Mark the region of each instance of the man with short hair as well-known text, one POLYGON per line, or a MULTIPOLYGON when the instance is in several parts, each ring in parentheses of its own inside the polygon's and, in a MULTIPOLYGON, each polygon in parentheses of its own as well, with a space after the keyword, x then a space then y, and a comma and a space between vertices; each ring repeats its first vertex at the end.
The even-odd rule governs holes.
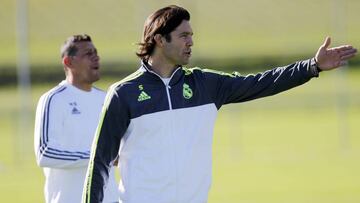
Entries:
MULTIPOLYGON (((37 163, 43 169, 46 179, 44 191, 45 193, 45 199, 47 203, 76 203, 81 202, 81 196, 90 155, 90 150, 95 131, 103 103, 105 92, 92 86, 100 78, 100 74, 99 70, 100 66, 98 53, 89 35, 75 35, 68 38, 61 48, 61 56, 66 78, 59 85, 42 95, 37 105, 34 137, 35 151, 37 163)), ((119 195, 113 169, 110 171, 109 184, 106 189, 105 202, 109 203, 118 201, 119 195)), ((111 163, 107 169, 113 168, 111 163)))
POLYGON ((142 65, 136 72, 119 82, 112 85, 107 95, 102 114, 92 149, 91 162, 88 171, 83 198, 83 202, 90 203, 101 202, 103 194, 102 188, 106 183, 108 165, 120 154, 119 162, 121 175, 120 192, 121 202, 126 203, 206 203, 211 182, 212 157, 211 152, 213 128, 218 110, 225 104, 243 102, 276 94, 300 85, 314 77, 318 77, 319 72, 339 67, 356 54, 356 50, 350 46, 343 46, 328 49, 330 41, 328 37, 313 58, 270 70, 254 75, 242 76, 236 72, 232 74, 197 68, 188 69, 182 66, 188 64, 191 54, 193 32, 190 23, 190 14, 183 8, 176 6, 168 6, 157 11, 149 16, 145 23, 143 36, 138 55, 142 61, 142 65))

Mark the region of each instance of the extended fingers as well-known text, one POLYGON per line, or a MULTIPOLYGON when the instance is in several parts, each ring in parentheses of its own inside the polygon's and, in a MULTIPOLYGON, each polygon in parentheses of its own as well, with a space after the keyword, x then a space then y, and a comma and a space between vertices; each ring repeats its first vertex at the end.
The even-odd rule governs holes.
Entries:
POLYGON ((357 52, 357 50, 353 48, 352 49, 348 49, 346 50, 340 51, 340 56, 341 60, 346 60, 351 58, 355 56, 357 52))
POLYGON ((356 49, 351 46, 345 45, 347 46, 336 47, 328 49, 328 53, 334 54, 332 55, 335 56, 335 55, 342 59, 345 59, 350 58, 356 55, 357 51, 357 49, 356 49))
POLYGON ((350 45, 344 45, 340 46, 331 48, 333 50, 340 51, 353 50, 354 48, 350 45))

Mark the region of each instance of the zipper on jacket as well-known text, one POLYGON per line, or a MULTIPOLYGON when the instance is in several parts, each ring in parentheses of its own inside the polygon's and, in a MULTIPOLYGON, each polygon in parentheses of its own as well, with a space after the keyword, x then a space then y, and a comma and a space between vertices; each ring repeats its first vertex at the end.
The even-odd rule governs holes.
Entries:
MULTIPOLYGON (((162 79, 162 77, 153 71, 147 68, 146 68, 149 72, 159 77, 161 81, 162 81, 166 89, 167 96, 169 105, 169 110, 172 110, 172 104, 171 100, 170 93, 171 86, 166 84, 165 83, 162 79)), ((172 74, 170 77, 169 82, 169 84, 171 80, 175 73, 180 69, 182 68, 180 67, 178 67, 172 74)))
POLYGON ((171 87, 170 85, 167 85, 164 83, 166 89, 169 106, 169 109, 172 110, 172 105, 171 101, 169 89, 170 91, 171 87))
MULTIPOLYGON (((171 81, 171 80, 174 75, 181 67, 178 67, 172 74, 169 79, 169 83, 167 84, 163 81, 162 77, 156 73, 154 71, 150 70, 145 66, 146 69, 151 73, 157 76, 161 80, 164 85, 166 89, 167 96, 169 105, 169 110, 172 110, 172 105, 170 93, 171 86, 169 85, 171 81)), ((175 178, 176 183, 175 190, 176 194, 175 201, 177 203, 179 201, 178 196, 178 185, 177 187, 178 181, 178 172, 176 168, 175 170, 175 178)), ((177 156, 174 150, 174 158, 176 164, 177 162, 177 156)), ((170 128, 173 129, 172 125, 170 128)), ((170 134, 173 135, 173 133, 170 134)), ((174 142, 174 139, 173 140, 174 142)))

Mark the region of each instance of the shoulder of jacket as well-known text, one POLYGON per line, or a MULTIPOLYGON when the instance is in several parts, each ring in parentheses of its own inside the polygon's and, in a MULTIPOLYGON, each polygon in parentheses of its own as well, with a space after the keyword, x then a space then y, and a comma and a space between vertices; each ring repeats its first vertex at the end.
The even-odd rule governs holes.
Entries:
POLYGON ((49 90, 42 95, 41 98, 48 99, 49 99, 55 96, 56 95, 58 95, 65 92, 68 87, 66 85, 60 84, 55 87, 49 90))
POLYGON ((129 75, 123 79, 111 85, 110 88, 115 88, 123 85, 127 83, 137 79, 138 78, 145 73, 143 72, 145 71, 139 70, 129 75))
POLYGON ((61 84, 57 86, 44 93, 39 99, 38 104, 37 104, 39 109, 40 106, 44 106, 47 107, 51 104, 57 106, 63 101, 62 93, 64 93, 68 88, 65 86, 67 85, 61 85, 61 84))
POLYGON ((189 75, 198 73, 202 73, 203 71, 204 70, 199 67, 188 68, 186 67, 182 67, 183 72, 184 70, 185 75, 189 75))
POLYGON ((116 91, 126 86, 126 84, 128 84, 137 79, 145 73, 145 72, 141 70, 137 70, 137 71, 129 75, 123 79, 115 83, 110 86, 108 92, 111 92, 116 91))

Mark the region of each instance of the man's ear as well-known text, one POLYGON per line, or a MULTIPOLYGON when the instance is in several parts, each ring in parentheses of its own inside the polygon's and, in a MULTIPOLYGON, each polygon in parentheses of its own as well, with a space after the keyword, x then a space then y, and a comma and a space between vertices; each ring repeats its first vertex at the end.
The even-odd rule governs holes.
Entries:
POLYGON ((156 45, 162 47, 163 45, 163 41, 164 39, 161 34, 157 34, 154 36, 154 40, 156 43, 156 45))
POLYGON ((72 60, 71 62, 71 57, 69 56, 65 56, 64 58, 63 56, 62 62, 64 65, 68 67, 71 66, 72 60))

